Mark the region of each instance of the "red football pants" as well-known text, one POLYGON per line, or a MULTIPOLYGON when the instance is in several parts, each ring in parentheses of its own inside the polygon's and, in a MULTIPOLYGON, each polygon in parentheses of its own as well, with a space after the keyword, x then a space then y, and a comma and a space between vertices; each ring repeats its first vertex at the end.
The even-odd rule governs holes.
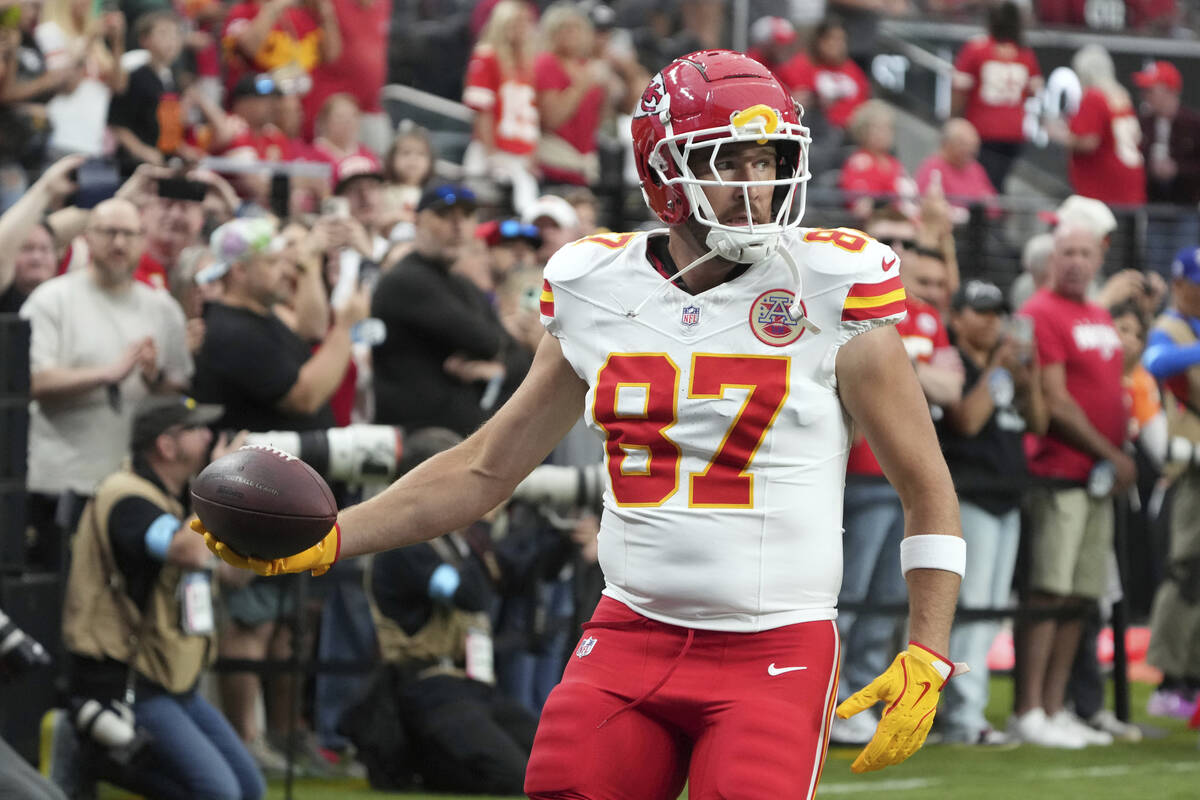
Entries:
POLYGON ((545 703, 526 774, 525 793, 538 800, 676 800, 686 779, 691 800, 779 800, 813 797, 824 760, 835 699, 839 656, 838 633, 833 620, 802 623, 757 633, 734 633, 686 629, 650 620, 607 596, 601 600, 560 682, 545 703))

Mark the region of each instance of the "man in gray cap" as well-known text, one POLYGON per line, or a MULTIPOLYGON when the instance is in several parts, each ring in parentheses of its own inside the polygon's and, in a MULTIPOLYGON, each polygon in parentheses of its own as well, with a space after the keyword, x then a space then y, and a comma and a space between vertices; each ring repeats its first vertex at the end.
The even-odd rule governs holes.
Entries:
MULTIPOLYGON (((173 394, 150 396, 138 405, 131 428, 132 463, 103 479, 85 510, 75 537, 63 613, 63 641, 71 663, 71 694, 115 709, 128 705, 138 726, 150 734, 134 770, 122 768, 107 748, 88 748, 85 771, 140 794, 161 797, 262 797, 266 782, 228 722, 198 691, 198 682, 216 655, 211 556, 189 531, 186 490, 191 479, 209 462, 212 434, 208 427, 222 415, 222 407, 199 405, 189 397, 173 394)), ((228 442, 223 435, 211 450, 213 460, 240 446, 243 434, 228 442)))

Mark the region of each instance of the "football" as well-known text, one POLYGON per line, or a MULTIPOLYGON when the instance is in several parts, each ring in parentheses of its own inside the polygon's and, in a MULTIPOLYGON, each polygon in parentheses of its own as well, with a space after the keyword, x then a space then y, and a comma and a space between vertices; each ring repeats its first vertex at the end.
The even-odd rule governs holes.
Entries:
POLYGON ((337 515, 336 502, 329 487, 318 473, 298 458, 271 447, 254 445, 243 447, 210 463, 192 483, 191 493, 193 509, 206 529, 217 539, 242 555, 263 559, 273 559, 294 555, 321 541, 334 525, 337 515))

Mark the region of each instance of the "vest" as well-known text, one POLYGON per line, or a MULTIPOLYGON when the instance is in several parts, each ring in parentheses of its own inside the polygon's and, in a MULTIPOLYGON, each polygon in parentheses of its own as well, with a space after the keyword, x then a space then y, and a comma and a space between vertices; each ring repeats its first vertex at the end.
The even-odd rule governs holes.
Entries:
MULTIPOLYGON (((466 678, 466 643, 468 631, 477 630, 491 632, 490 620, 486 613, 465 611, 443 604, 435 604, 429 620, 415 633, 410 635, 396 622, 381 611, 375 601, 372 586, 372 571, 369 565, 365 572, 365 591, 374 621, 382 658, 385 662, 397 665, 418 679, 437 675, 452 675, 466 678)), ((458 553, 444 536, 428 542, 445 562, 457 565, 462 561, 458 553)))
POLYGON ((216 658, 215 635, 184 635, 180 623, 179 584, 186 570, 166 562, 149 592, 145 608, 139 608, 126 591, 124 577, 116 565, 108 528, 109 514, 118 501, 128 497, 141 497, 181 519, 185 516, 182 505, 148 480, 123 469, 102 481, 84 511, 72 545, 72 560, 65 598, 63 622, 64 643, 69 652, 99 660, 109 658, 134 667, 142 677, 177 695, 193 688, 202 670, 216 658))
MULTIPOLYGON (((1200 446, 1200 415, 1196 414, 1200 407, 1200 363, 1163 382, 1165 392, 1164 405, 1167 414, 1168 434, 1171 438, 1180 436, 1200 446), (1187 398, 1178 397, 1176 391, 1182 384, 1186 386, 1187 398)), ((1197 339, 1187 321, 1173 314, 1163 314, 1156 321, 1154 327, 1165 332, 1176 343, 1186 345, 1195 343, 1197 339)), ((1172 478, 1176 477, 1185 467, 1169 463, 1164 466, 1164 474, 1172 478)))

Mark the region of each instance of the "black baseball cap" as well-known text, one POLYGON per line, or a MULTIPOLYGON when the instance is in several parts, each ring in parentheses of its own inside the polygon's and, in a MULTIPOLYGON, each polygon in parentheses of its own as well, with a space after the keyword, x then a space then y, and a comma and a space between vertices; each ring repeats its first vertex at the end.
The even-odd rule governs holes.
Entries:
POLYGON ((416 207, 416 211, 432 210, 438 212, 458 206, 465 206, 469 211, 473 211, 477 206, 477 200, 475 194, 466 186, 451 184, 444 184, 424 190, 416 207))
POLYGON ((970 280, 961 286, 952 298, 951 305, 953 309, 957 310, 967 307, 980 312, 1008 312, 1008 305, 1002 290, 994 284, 986 281, 978 280, 970 280))
POLYGON ((133 451, 138 452, 147 448, 162 434, 176 426, 191 427, 208 426, 220 419, 224 413, 224 407, 216 404, 199 404, 193 398, 180 394, 150 395, 140 402, 134 416, 130 443, 133 451))
POLYGON ((253 96, 264 97, 282 94, 280 87, 271 75, 265 73, 244 75, 237 80, 231 92, 231 99, 235 100, 239 98, 253 96))

